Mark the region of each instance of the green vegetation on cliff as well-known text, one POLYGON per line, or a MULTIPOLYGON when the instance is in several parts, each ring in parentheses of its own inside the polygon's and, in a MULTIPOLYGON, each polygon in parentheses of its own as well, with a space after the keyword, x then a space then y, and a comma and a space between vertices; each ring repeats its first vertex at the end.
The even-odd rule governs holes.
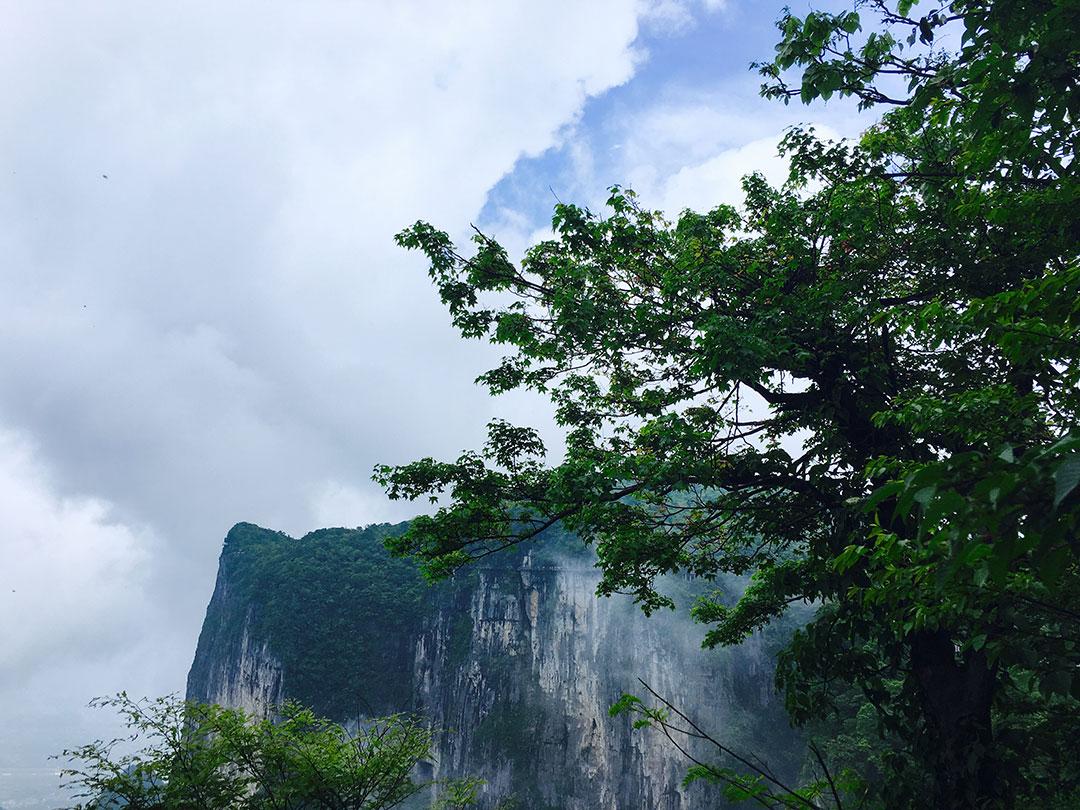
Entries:
POLYGON ((393 712, 409 705, 413 649, 408 644, 417 636, 432 595, 411 561, 392 558, 383 548, 384 539, 402 531, 405 525, 374 525, 361 530, 339 528, 318 530, 298 539, 249 524, 239 524, 228 533, 222 555, 222 568, 229 580, 230 595, 251 609, 253 635, 268 642, 287 672, 289 696, 327 716, 345 718, 393 712))
MULTIPOLYGON (((217 643, 220 650, 235 649, 246 626, 257 641, 267 643, 285 671, 287 696, 329 717, 344 719, 390 713, 411 707, 415 643, 426 623, 434 621, 441 608, 454 606, 446 640, 452 663, 461 664, 468 655, 474 628, 464 602, 476 582, 475 572, 464 572, 452 581, 432 585, 422 578, 414 561, 391 556, 383 543, 405 531, 407 524, 378 524, 359 529, 333 528, 317 530, 298 539, 248 523, 239 523, 228 532, 221 557, 222 602, 212 605, 203 633, 221 633, 215 642, 205 637, 199 644, 217 643), (224 610, 246 612, 242 615, 214 615, 224 610)), ((588 567, 592 553, 559 527, 553 527, 543 548, 534 550, 532 565, 539 568, 572 562, 588 567)), ((500 569, 517 569, 528 549, 501 557, 494 561, 500 569)))

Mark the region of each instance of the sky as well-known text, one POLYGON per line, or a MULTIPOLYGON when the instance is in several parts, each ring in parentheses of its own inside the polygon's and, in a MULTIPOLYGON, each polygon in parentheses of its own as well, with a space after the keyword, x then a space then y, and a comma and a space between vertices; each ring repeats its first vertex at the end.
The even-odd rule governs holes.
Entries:
POLYGON ((545 403, 520 394, 491 399, 471 381, 498 359, 492 347, 459 339, 429 282, 422 257, 396 248, 392 234, 422 218, 463 239, 473 223, 518 253, 545 234, 557 199, 600 208, 611 183, 631 185, 647 206, 675 213, 739 200, 739 179, 755 169, 779 183, 785 171, 775 146, 785 127, 802 121, 831 136, 853 136, 868 123, 848 104, 790 108, 760 99, 749 62, 770 56, 782 3, 771 0, 457 0, 453 3, 244 0, 0 0, 0 447, 0 767, 41 766, 44 756, 110 732, 109 719, 85 707, 90 698, 124 689, 143 696, 182 691, 227 529, 242 520, 299 535, 326 526, 403 520, 419 507, 387 501, 370 479, 373 464, 452 456, 481 442, 489 417, 541 425, 557 445, 545 403))

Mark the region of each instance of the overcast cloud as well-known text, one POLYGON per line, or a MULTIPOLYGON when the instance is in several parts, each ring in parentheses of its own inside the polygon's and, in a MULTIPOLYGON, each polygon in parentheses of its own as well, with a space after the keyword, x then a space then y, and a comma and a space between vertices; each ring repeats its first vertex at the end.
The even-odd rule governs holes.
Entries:
MULTIPOLYGON (((476 221, 520 247, 543 230, 550 186, 583 202, 597 202, 610 182, 632 182, 652 205, 677 209, 737 200, 738 177, 755 168, 783 172, 774 150, 779 131, 801 114, 759 102, 741 56, 737 75, 704 77, 692 87, 678 71, 678 41, 704 25, 733 38, 749 12, 734 0, 506 2, 192 2, 0 0, 0 490, 0 764, 25 764, 102 731, 81 708, 90 697, 124 688, 146 695, 181 689, 210 592, 222 536, 241 519, 298 534, 324 525, 356 525, 409 517, 411 507, 387 502, 368 480, 372 464, 454 453, 477 442, 490 415, 544 422, 544 407, 522 396, 493 403, 470 381, 494 359, 488 347, 458 341, 428 282, 422 259, 394 247, 392 234, 421 217, 459 235, 476 221)), ((839 109, 830 125, 851 132, 853 116, 839 109)))

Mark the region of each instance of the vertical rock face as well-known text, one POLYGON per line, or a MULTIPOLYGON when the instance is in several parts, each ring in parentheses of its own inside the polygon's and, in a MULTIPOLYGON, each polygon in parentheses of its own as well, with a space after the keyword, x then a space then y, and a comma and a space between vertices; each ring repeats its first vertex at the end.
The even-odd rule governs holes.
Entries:
POLYGON ((188 677, 187 695, 213 695, 214 699, 204 701, 241 709, 258 716, 269 716, 273 709, 286 699, 282 675, 282 662, 272 653, 267 639, 257 637, 253 630, 255 605, 238 599, 230 589, 226 570, 220 570, 210 608, 204 622, 194 663, 188 677))
MULTIPOLYGON (((733 650, 701 651, 701 629, 675 613, 646 618, 626 599, 595 597, 599 576, 586 556, 553 552, 509 555, 495 565, 471 570, 457 580, 379 605, 364 604, 362 594, 369 583, 357 582, 328 589, 311 582, 301 584, 304 592, 320 591, 330 614, 341 610, 338 600, 352 595, 355 623, 305 621, 310 644, 297 646, 284 637, 293 631, 265 620, 288 612, 268 610, 268 599, 293 599, 279 587, 269 592, 249 570, 256 556, 249 541, 230 543, 230 535, 188 683, 188 698, 237 706, 262 714, 284 698, 295 697, 345 722, 352 718, 336 695, 290 684, 290 670, 306 672, 304 683, 320 683, 311 677, 311 661, 294 660, 307 646, 325 656, 333 650, 316 637, 338 629, 341 661, 382 659, 381 670, 365 669, 362 678, 392 680, 405 686, 395 695, 348 680, 336 690, 353 689, 364 714, 419 710, 439 729, 434 777, 474 776, 486 780, 483 807, 590 809, 641 808, 675 810, 718 805, 714 787, 681 785, 689 763, 658 731, 633 729, 628 717, 609 717, 608 708, 625 692, 643 694, 640 678, 732 747, 763 756, 781 773, 794 767, 795 739, 771 690, 772 663, 764 639, 756 638, 733 650)), ((286 537, 243 525, 242 531, 289 558, 322 551, 286 537)), ((335 534, 335 542, 355 545, 368 555, 385 555, 369 531, 335 534)), ((382 580, 378 591, 411 593, 406 584, 382 580)), ((300 608, 317 615, 318 603, 300 608)))
POLYGON ((632 729, 627 718, 610 718, 607 708, 626 692, 643 693, 638 677, 687 713, 719 731, 732 722, 783 722, 771 695, 771 668, 759 643, 748 644, 735 655, 703 652, 693 625, 669 615, 646 618, 626 600, 596 598, 597 571, 580 563, 537 564, 528 556, 516 570, 478 570, 475 589, 461 595, 453 609, 440 611, 418 642, 415 680, 419 707, 450 732, 443 737, 436 775, 481 773, 493 794, 514 794, 526 807, 567 809, 642 807, 670 810, 702 806, 681 784, 688 764, 661 734, 632 729), (453 628, 465 615, 472 626, 465 651, 453 628))

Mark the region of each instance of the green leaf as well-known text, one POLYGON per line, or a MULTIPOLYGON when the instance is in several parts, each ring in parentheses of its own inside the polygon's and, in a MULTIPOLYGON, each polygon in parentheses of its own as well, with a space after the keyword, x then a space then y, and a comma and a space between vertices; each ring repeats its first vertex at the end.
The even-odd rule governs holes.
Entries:
POLYGON ((1073 677, 1072 673, 1060 670, 1054 670, 1043 675, 1040 681, 1040 688, 1045 692, 1049 694, 1067 695, 1071 692, 1073 683, 1073 677))
POLYGON ((880 503, 885 500, 894 496, 904 489, 904 483, 901 481, 891 481, 877 488, 867 499, 865 503, 865 507, 867 511, 871 511, 880 503))
POLYGON ((849 12, 843 16, 841 26, 842 30, 849 34, 853 34, 860 29, 860 19, 858 13, 854 12, 849 12))
POLYGON ((637 711, 641 709, 643 705, 641 699, 633 695, 624 693, 618 700, 609 707, 609 715, 613 717, 632 711, 637 711))
POLYGON ((850 545, 843 550, 833 561, 832 566, 837 573, 843 574, 860 560, 864 556, 869 552, 865 547, 854 545, 850 545))
POLYGON ((1058 466, 1053 475, 1055 484, 1054 508, 1058 507, 1061 503, 1080 483, 1080 454, 1075 453, 1066 457, 1064 461, 1058 466))
POLYGON ((990 572, 989 566, 984 563, 975 569, 973 576, 973 581, 976 587, 980 587, 984 586, 988 579, 990 572))
POLYGON ((1041 578, 1048 584, 1052 586, 1058 582, 1065 572, 1069 561, 1073 555, 1072 551, 1068 545, 1063 545, 1051 550, 1039 563, 1039 570, 1041 578))
POLYGON ((934 497, 937 489, 936 486, 927 486, 915 491, 912 497, 914 501, 925 507, 934 497))

